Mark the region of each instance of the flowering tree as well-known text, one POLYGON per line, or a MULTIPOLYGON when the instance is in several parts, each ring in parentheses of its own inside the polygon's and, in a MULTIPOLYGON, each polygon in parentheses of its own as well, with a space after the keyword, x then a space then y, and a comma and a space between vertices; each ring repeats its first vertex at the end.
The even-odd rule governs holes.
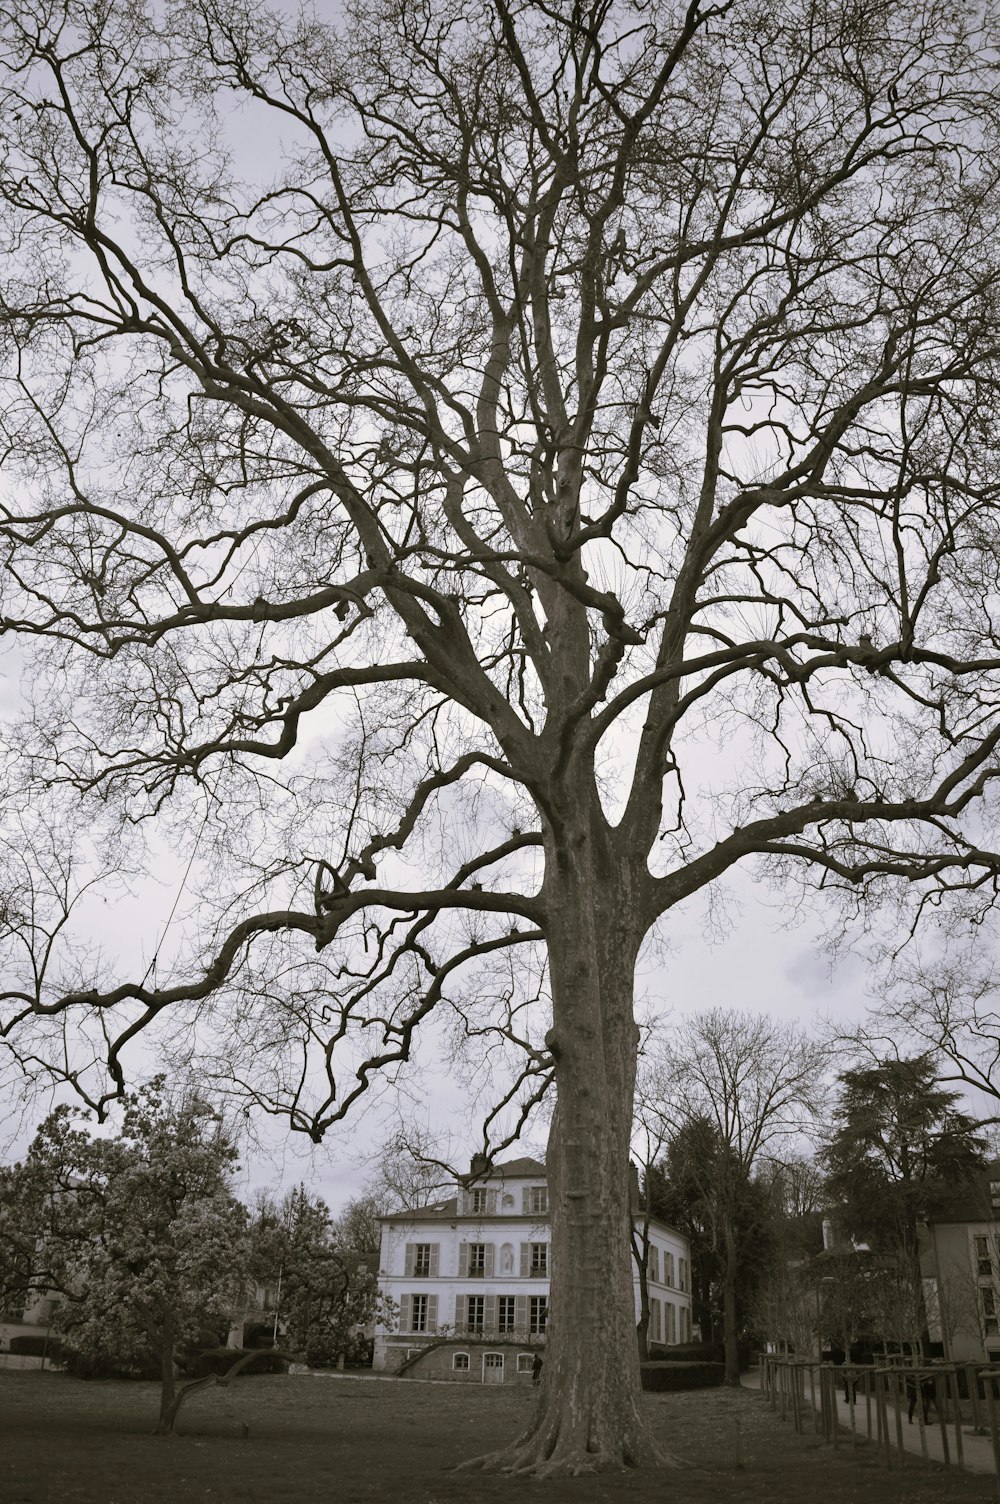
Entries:
POLYGON ((129 1362, 140 1352, 154 1356, 162 1382, 159 1429, 167 1429, 175 1396, 175 1360, 178 1349, 212 1319, 228 1323, 230 1311, 240 1302, 245 1276, 244 1212, 229 1188, 236 1153, 205 1104, 194 1098, 173 1106, 165 1099, 161 1081, 126 1099, 119 1133, 111 1138, 94 1138, 79 1125, 80 1111, 61 1105, 42 1124, 19 1173, 40 1265, 62 1297, 56 1320, 65 1346, 80 1355, 129 1362))
POLYGON ((375 1084, 457 1039, 478 1066, 507 1053, 506 1114, 488 1119, 487 1147, 517 1129, 554 1083, 547 1163, 553 1222, 551 1335, 531 1433, 486 1465, 557 1474, 635 1464, 656 1452, 641 1420, 628 1235, 628 1154, 637 1041, 632 988, 639 947, 659 921, 748 861, 855 896, 911 882, 920 895, 991 880, 1000 866, 991 832, 1000 740, 997 77, 991 18, 954 0, 586 0, 445 0, 441 5, 352 0, 339 29, 235 0, 3 0, 0 179, 0 409, 2 628, 31 659, 31 702, 17 741, 17 773, 36 806, 65 785, 129 823, 183 831, 212 862, 187 965, 126 975, 11 972, 2 1030, 21 1062, 62 1073, 101 1108, 122 1090, 134 1040, 196 1010, 210 1069, 317 1139, 375 1084), (86 1041, 67 1064, 63 1038, 77 1028, 86 1041))

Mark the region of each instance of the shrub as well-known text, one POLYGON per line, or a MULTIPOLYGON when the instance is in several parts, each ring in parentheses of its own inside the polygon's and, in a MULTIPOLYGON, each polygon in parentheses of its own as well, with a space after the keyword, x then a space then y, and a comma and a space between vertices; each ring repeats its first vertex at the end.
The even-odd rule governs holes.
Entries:
MULTIPOLYGON (((724 1363, 725 1359, 724 1342, 687 1343, 669 1346, 650 1344, 649 1350, 650 1360, 679 1363, 694 1362, 724 1363)), ((748 1342, 741 1339, 738 1343, 738 1355, 740 1371, 744 1371, 749 1367, 753 1349, 748 1342)))
POLYGON ((243 1346, 245 1350, 273 1348, 275 1346, 273 1322, 249 1322, 244 1329, 243 1346))
POLYGON ((722 1385, 724 1378, 724 1364, 710 1361, 660 1361, 641 1364, 641 1381, 643 1389, 655 1392, 669 1392, 722 1385))
POLYGON ((265 1348, 255 1349, 219 1347, 205 1351, 195 1356, 187 1367, 186 1376, 192 1379, 215 1374, 221 1377, 241 1358, 253 1353, 256 1361, 241 1372, 241 1378, 244 1374, 255 1375, 261 1374, 288 1373, 288 1360, 265 1348))

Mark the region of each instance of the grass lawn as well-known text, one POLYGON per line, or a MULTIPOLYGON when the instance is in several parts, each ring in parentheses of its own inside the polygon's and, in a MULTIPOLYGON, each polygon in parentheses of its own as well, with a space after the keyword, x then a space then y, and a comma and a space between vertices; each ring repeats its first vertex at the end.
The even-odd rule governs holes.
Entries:
POLYGON ((353 1504, 357 1501, 390 1500, 395 1504, 471 1504, 481 1500, 627 1501, 631 1504, 716 1504, 730 1500, 737 1504, 970 1504, 996 1500, 996 1481, 913 1462, 889 1474, 871 1451, 834 1450, 792 1432, 755 1392, 715 1390, 643 1397, 663 1443, 694 1466, 684 1470, 541 1483, 450 1471, 459 1460, 502 1445, 523 1427, 534 1401, 531 1391, 302 1377, 253 1377, 194 1395, 181 1417, 181 1436, 165 1439, 150 1435, 156 1412, 157 1387, 146 1383, 85 1382, 50 1373, 0 1371, 0 1501, 4 1504, 213 1504, 353 1504), (735 1467, 738 1436, 743 1468, 735 1467))

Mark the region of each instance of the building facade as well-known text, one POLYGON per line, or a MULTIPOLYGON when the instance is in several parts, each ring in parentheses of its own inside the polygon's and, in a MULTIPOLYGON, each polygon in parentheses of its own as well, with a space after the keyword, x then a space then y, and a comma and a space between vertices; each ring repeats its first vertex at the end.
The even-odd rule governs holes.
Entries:
POLYGON ((1000 1363, 1000 1162, 992 1162, 978 1180, 956 1192, 950 1204, 927 1221, 921 1263, 931 1339, 940 1343, 943 1356, 953 1362, 1000 1363))
MULTIPOLYGON (((545 1165, 531 1158, 522 1158, 485 1170, 475 1160, 469 1176, 458 1182, 455 1195, 414 1211, 396 1213, 382 1218, 379 1284, 398 1312, 394 1326, 376 1328, 373 1366, 382 1371, 411 1372, 417 1377, 488 1383, 530 1382, 536 1357, 544 1350, 552 1253, 545 1165)), ((647 1274, 650 1342, 671 1345, 691 1339, 690 1252, 686 1238, 655 1218, 649 1228, 647 1274)), ((634 1269, 637 1321, 640 1309, 640 1282, 634 1269)))

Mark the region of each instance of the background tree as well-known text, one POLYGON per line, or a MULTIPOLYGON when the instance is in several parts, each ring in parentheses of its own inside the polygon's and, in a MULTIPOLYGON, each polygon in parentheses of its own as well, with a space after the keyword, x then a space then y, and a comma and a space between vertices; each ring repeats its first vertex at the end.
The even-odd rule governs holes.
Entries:
POLYGON ((367 1193, 348 1200, 335 1221, 336 1240, 340 1247, 361 1258, 374 1262, 377 1269, 381 1248, 381 1218, 390 1208, 375 1194, 367 1193))
POLYGON ((928 944, 911 946, 902 956, 898 949, 884 951, 876 968, 876 985, 881 997, 860 1037, 869 1054, 898 1053, 904 1046, 936 1060, 941 1081, 961 1083, 982 1106, 983 1127, 996 1122, 1000 1103, 1000 986, 987 927, 980 914, 967 939, 951 905, 943 919, 950 932, 942 939, 939 931, 931 930, 928 944))
POLYGON ((340 1243, 329 1209, 320 1197, 312 1197, 302 1185, 287 1193, 280 1203, 261 1204, 251 1226, 252 1269, 257 1282, 275 1292, 277 1325, 284 1347, 299 1353, 310 1366, 328 1367, 344 1357, 357 1357, 365 1345, 363 1335, 359 1340, 358 1329, 377 1319, 389 1318, 391 1314, 377 1287, 377 1263, 373 1270, 356 1247, 340 1243))
POLYGON ((824 1151, 828 1193, 844 1228, 854 1238, 866 1241, 875 1252, 897 1257, 902 1299, 911 1318, 910 1339, 928 1340, 919 1255, 919 1233, 924 1220, 942 1207, 962 1184, 971 1185, 984 1166, 984 1142, 976 1121, 958 1109, 959 1095, 940 1086, 936 1062, 928 1054, 910 1058, 887 1059, 841 1073, 836 1129, 824 1151))
POLYGON ((179 1350, 213 1320, 227 1330, 245 1283, 244 1211, 230 1190, 236 1153, 214 1113, 196 1096, 171 1105, 160 1080, 126 1099, 119 1132, 114 1137, 94 1138, 79 1125, 80 1111, 61 1105, 43 1122, 18 1173, 41 1268, 61 1298, 55 1321, 65 1349, 86 1359, 131 1364, 144 1355, 153 1357, 161 1382, 159 1430, 167 1429, 175 1394, 175 1363, 179 1350))
POLYGON ((627 1227, 636 956, 654 925, 747 860, 854 896, 911 881, 922 892, 988 880, 998 867, 989 806, 1000 734, 994 600, 997 563, 997 58, 986 20, 949 0, 595 3, 453 0, 441 7, 352 3, 340 29, 232 0, 177 0, 150 13, 127 0, 9 1, 1 7, 2 628, 23 646, 32 699, 14 745, 17 783, 38 806, 54 786, 74 788, 136 829, 153 820, 208 862, 191 948, 175 966, 156 953, 146 970, 11 973, 2 1027, 28 1068, 60 1071, 102 1110, 134 1067, 137 1035, 200 1017, 201 1067, 318 1138, 385 1072, 398 1082, 445 1038, 479 1069, 507 1060, 491 1142, 516 1134, 551 1081, 557 1088, 547 1150, 554 1256, 548 1353, 535 1426, 497 1465, 553 1473, 626 1465, 654 1452, 640 1418, 627 1227))
POLYGON ((686 1018, 663 1055, 658 1074, 664 1103, 674 1120, 686 1123, 686 1133, 668 1158, 681 1172, 676 1185, 691 1194, 696 1215, 708 1231, 721 1271, 726 1383, 739 1385, 739 1279, 759 1278, 767 1264, 771 1198, 766 1182, 754 1182, 754 1171, 774 1144, 800 1134, 821 1102, 825 1052, 798 1028, 780 1025, 764 1016, 718 1007, 686 1018))

